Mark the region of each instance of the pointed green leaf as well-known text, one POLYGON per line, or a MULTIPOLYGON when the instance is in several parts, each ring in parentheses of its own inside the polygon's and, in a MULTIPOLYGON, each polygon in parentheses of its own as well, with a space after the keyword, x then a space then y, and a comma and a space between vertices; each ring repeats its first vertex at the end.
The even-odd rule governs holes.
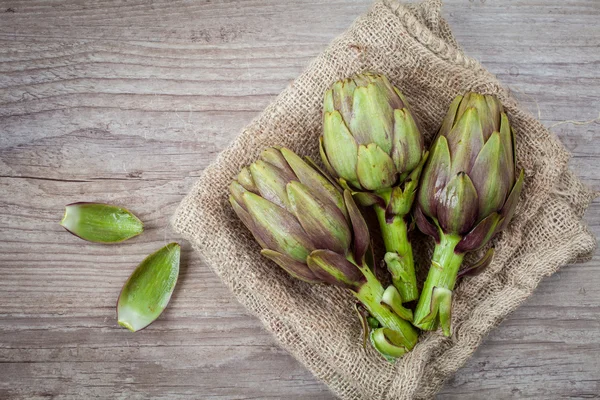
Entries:
POLYGON ((314 250, 307 258, 307 264, 317 277, 332 285, 338 286, 357 291, 366 279, 358 267, 350 262, 342 255, 329 250, 314 250))
POLYGON ((421 177, 421 183, 418 195, 418 200, 424 214, 430 217, 435 216, 437 205, 437 198, 450 176, 450 169, 451 165, 450 154, 446 137, 444 136, 439 136, 434 143, 427 163, 421 177))
POLYGON ((498 213, 494 212, 478 223, 469 233, 464 236, 455 248, 455 253, 464 253, 478 249, 491 240, 497 230, 497 226, 501 221, 501 217, 498 213))
POLYGON ((262 255, 276 263, 290 275, 295 278, 308 283, 319 283, 323 282, 321 279, 317 278, 315 274, 311 271, 305 263, 299 262, 284 254, 268 249, 260 250, 262 255))
POLYGON ((461 172, 469 172, 477 156, 484 145, 484 141, 478 111, 474 108, 468 108, 463 114, 454 127, 447 136, 448 144, 452 160, 451 175, 455 175, 461 172))
POLYGON ((366 146, 360 145, 358 151, 358 155, 357 174, 362 187, 369 190, 377 190, 390 187, 395 183, 397 176, 395 165, 389 155, 384 152, 380 147, 373 143, 366 146))
MULTIPOLYGON (((468 100, 464 106, 465 111, 470 108, 475 108, 479 117, 481 127, 484 139, 487 140, 494 131, 497 131, 496 126, 499 126, 500 118, 500 114, 492 114, 485 96, 478 93, 470 93, 468 100)), ((463 106, 461 103, 461 109, 463 106)))
POLYGON ((377 86, 378 90, 387 98, 388 103, 392 109, 402 109, 408 107, 408 103, 405 98, 403 94, 395 87, 391 83, 385 75, 375 75, 375 79, 373 81, 374 85, 377 86))
POLYGON ((260 158, 264 161, 284 171, 286 176, 290 179, 294 179, 294 174, 292 170, 281 153, 281 149, 279 148, 270 147, 264 150, 261 154, 260 158))
POLYGON ((236 178, 237 182, 245 189, 254 193, 258 193, 258 188, 256 187, 252 178, 252 176, 248 167, 243 167, 240 172, 236 178))
POLYGON ((245 204, 242 197, 242 201, 241 205, 233 196, 229 196, 229 201, 234 211, 238 217, 246 227, 253 235, 255 239, 263 249, 267 247, 267 243, 269 239, 265 234, 262 229, 257 229, 250 215, 247 211, 242 204, 245 204))
POLYGON ((346 211, 342 194, 339 188, 335 186, 324 176, 293 152, 286 148, 282 148, 281 153, 293 171, 300 182, 311 189, 312 193, 325 203, 329 202, 333 204, 346 216, 346 211))
POLYGON ((395 106, 394 108, 398 109, 405 108, 409 110, 410 112, 410 108, 409 103, 405 96, 404 95, 399 89, 394 86, 393 85, 393 89, 400 99, 402 103, 400 106, 395 106))
POLYGON ((514 215, 520 196, 522 189, 524 181, 524 170, 521 170, 519 176, 508 197, 505 203, 502 208, 500 213, 503 219, 501 224, 497 230, 500 231, 506 228, 512 219, 514 215))
POLYGON ((470 104, 469 102, 470 98, 473 93, 471 92, 467 92, 469 93, 464 94, 460 103, 457 109, 455 117, 455 124, 459 121, 462 116, 467 108, 468 108, 470 104))
POLYGON ((511 183, 514 182, 515 176, 515 159, 514 136, 507 115, 504 113, 501 114, 500 130, 499 132, 505 159, 508 176, 508 179, 511 183))
POLYGON ((392 148, 393 120, 393 110, 390 105, 389 100, 385 93, 374 84, 370 84, 366 87, 358 87, 354 92, 353 115, 352 119, 347 122, 349 128, 356 140, 357 144, 368 145, 375 142, 383 151, 389 154, 392 148))
POLYGON ((290 205, 288 197, 287 199, 286 184, 295 178, 283 170, 273 165, 262 160, 258 160, 249 166, 250 170, 254 182, 261 196, 273 203, 290 210, 290 205))
POLYGON ((352 111, 353 103, 353 94, 356 87, 356 83, 351 79, 346 79, 336 82, 333 86, 333 101, 334 109, 325 111, 331 112, 335 110, 340 112, 346 124, 352 116, 353 110, 352 111))
POLYGON ((440 236, 439 229, 431 222, 429 220, 427 216, 425 216, 420 206, 416 206, 414 214, 415 221, 420 231, 434 238, 437 244, 440 242, 440 236))
POLYGON ((334 178, 338 177, 338 175, 329 162, 329 161, 325 152, 324 147, 323 140, 323 136, 319 136, 319 151, 321 158, 322 161, 325 167, 327 172, 330 176, 334 178))
POLYGON ((358 179, 356 173, 358 150, 357 143, 343 121, 340 112, 334 112, 330 113, 325 113, 324 118, 323 142, 326 158, 338 177, 342 178, 359 188, 358 179))
POLYGON ((354 241, 353 246, 353 253, 356 261, 359 265, 363 263, 363 259, 370 245, 370 237, 367 224, 355 203, 350 191, 346 190, 344 193, 345 204, 351 221, 354 241))
POLYGON ((326 203, 321 201, 313 195, 308 187, 297 181, 293 181, 288 184, 287 191, 294 214, 311 241, 317 248, 328 249, 341 253, 345 253, 350 246, 352 235, 346 219, 337 206, 329 202, 326 203))
POLYGON ((504 112, 503 107, 500 101, 495 96, 491 95, 485 95, 485 99, 491 115, 494 116, 493 120, 494 124, 492 128, 492 132, 500 130, 500 120, 499 116, 504 112))
POLYGON ((330 113, 334 111, 335 111, 334 103, 333 98, 333 89, 330 89, 325 92, 324 99, 324 103, 323 112, 326 113, 330 113))
POLYGON ((74 235, 91 242, 104 243, 116 243, 121 242, 138 235, 143 232, 143 223, 133 214, 128 210, 121 207, 99 203, 91 203, 81 202, 66 205, 64 216, 60 223, 65 229, 74 235))
POLYGON ((457 116, 457 111, 460 104, 463 98, 464 97, 459 95, 453 100, 449 106, 448 110, 441 125, 438 135, 442 135, 446 136, 452 129, 457 116))
POLYGON ((238 204, 242 207, 244 207, 243 197, 243 193, 247 192, 247 190, 240 184, 236 181, 235 180, 230 183, 229 187, 229 191, 230 193, 238 204))
POLYGON ((506 199, 508 192, 512 185, 509 181, 510 174, 507 170, 500 137, 498 132, 494 132, 477 157, 469 175, 477 191, 479 198, 479 209, 478 220, 484 218, 491 213, 495 211, 499 211, 506 199))
POLYGON ((420 162, 424 147, 423 138, 409 110, 407 109, 396 109, 394 112, 394 131, 392 155, 393 160, 398 172, 401 173, 412 171, 420 162))
POLYGON ((451 233, 464 234, 471 230, 475 223, 478 213, 478 197, 474 186, 469 177, 464 172, 460 172, 451 179, 441 193, 438 201, 437 212, 437 218, 440 225, 445 233, 451 233))
POLYGON ((248 212, 252 218, 255 226, 255 236, 261 237, 265 244, 263 247, 288 255, 292 258, 297 261, 303 262, 311 251, 314 250, 314 245, 306 234, 294 215, 283 208, 257 195, 247 191, 243 196, 248 212))
POLYGON ((179 272, 180 256, 180 246, 176 243, 170 243, 144 259, 129 278, 123 287, 117 303, 118 324, 134 332, 144 328, 156 320, 167 306, 176 284, 179 272))

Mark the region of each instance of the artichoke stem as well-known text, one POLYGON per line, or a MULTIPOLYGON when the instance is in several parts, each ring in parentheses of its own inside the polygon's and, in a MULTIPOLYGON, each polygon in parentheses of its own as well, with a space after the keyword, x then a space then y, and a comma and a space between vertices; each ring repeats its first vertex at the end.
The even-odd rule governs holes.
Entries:
POLYGON ((419 295, 417 287, 412 248, 407 235, 408 231, 406 222, 403 215, 395 215, 391 221, 386 220, 386 210, 376 204, 375 208, 387 253, 385 259, 387 267, 392 277, 393 284, 398 290, 401 296, 403 302, 409 302, 417 299, 419 295))
POLYGON ((400 347, 404 347, 409 351, 416 345, 418 338, 417 332, 409 322, 405 320, 393 311, 393 309, 383 302, 385 290, 379 281, 368 266, 359 266, 367 280, 354 294, 357 299, 361 302, 372 316, 378 320, 382 327, 395 331, 398 342, 393 344, 400 347))
POLYGON ((429 270, 414 316, 414 325, 423 330, 433 330, 437 329, 438 323, 441 322, 445 336, 450 336, 451 291, 454 289, 458 271, 463 259, 464 255, 455 253, 454 249, 461 239, 460 235, 452 234, 441 234, 440 242, 436 244, 432 260, 432 264, 429 270))

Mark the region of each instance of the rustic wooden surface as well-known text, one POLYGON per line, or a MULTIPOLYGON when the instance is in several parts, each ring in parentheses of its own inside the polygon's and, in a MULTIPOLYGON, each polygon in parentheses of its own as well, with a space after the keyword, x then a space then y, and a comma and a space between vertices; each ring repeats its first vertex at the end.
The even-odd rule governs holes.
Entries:
MULTIPOLYGON (((237 132, 274 98, 326 44, 368 8, 369 1, 292 1, 260 0, 238 1, 80 1, 0 0, 0 398, 155 398, 178 397, 231 399, 264 398, 334 398, 325 386, 276 345, 255 319, 250 317, 185 243, 180 282, 167 312, 148 329, 134 335, 116 325, 114 305, 123 281, 144 256, 176 237, 168 228, 168 218, 199 174, 235 136, 237 132), (120 246, 90 245, 70 235, 58 225, 65 203, 95 200, 127 205, 146 222, 147 233, 120 246)), ((573 154, 572 167, 592 187, 600 189, 600 121, 591 121, 600 116, 600 3, 596 0, 446 0, 445 13, 461 45, 508 85, 520 100, 560 137, 573 154)), ((440 393, 439 399, 520 398, 599 398, 600 392, 600 260, 597 254, 589 264, 568 266, 544 281, 533 297, 488 337, 484 345, 440 393)), ((600 202, 594 202, 586 218, 596 234, 600 232, 600 202)))

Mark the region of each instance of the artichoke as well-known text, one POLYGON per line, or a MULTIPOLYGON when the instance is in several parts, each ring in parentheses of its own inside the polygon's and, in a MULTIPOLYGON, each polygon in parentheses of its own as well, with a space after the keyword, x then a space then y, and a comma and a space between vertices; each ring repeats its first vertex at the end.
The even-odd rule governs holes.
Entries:
POLYGON ((342 191, 338 186, 290 150, 283 148, 269 148, 262 153, 260 159, 243 169, 231 184, 229 200, 234 210, 262 248, 261 254, 273 261, 295 278, 311 283, 325 283, 349 289, 362 304, 369 314, 378 321, 378 326, 371 331, 371 341, 375 348, 388 358, 397 358, 413 348, 417 340, 417 333, 407 320, 412 318, 412 312, 403 307, 395 288, 391 286, 385 289, 369 267, 370 239, 368 228, 349 191, 342 191))
POLYGON ((400 91, 391 84, 385 76, 371 73, 364 73, 337 82, 325 93, 323 119, 323 135, 320 140, 321 157, 329 173, 338 179, 341 186, 352 191, 356 200, 363 206, 373 206, 377 214, 387 252, 385 259, 393 281, 404 302, 414 300, 418 297, 412 250, 407 234, 408 217, 416 192, 420 173, 428 154, 424 149, 423 138, 411 113, 406 100, 400 91))
MULTIPOLYGON (((474 93, 458 97, 452 102, 431 150, 431 155, 424 169, 415 212, 415 219, 420 230, 434 237, 436 244, 430 269, 415 312, 414 325, 425 330, 434 330, 440 322, 445 336, 450 336, 452 291, 465 253, 481 248, 498 232, 505 228, 513 216, 523 185, 524 173, 516 171, 515 147, 514 134, 502 105, 496 97, 474 93)), ((479 265, 486 265, 491 259, 492 251, 488 251, 479 265)))

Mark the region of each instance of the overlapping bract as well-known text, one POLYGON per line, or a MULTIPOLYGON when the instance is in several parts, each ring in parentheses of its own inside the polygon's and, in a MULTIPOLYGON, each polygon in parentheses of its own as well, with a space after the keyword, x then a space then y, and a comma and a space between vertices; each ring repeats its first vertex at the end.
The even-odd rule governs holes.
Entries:
POLYGON ((403 181, 421 162, 424 152, 423 138, 411 113, 405 98, 400 91, 391 84, 385 76, 371 73, 363 73, 335 83, 325 94, 323 135, 320 141, 321 156, 329 172, 357 191, 375 191, 391 187, 403 181))
POLYGON ((322 282, 345 287, 356 291, 365 280, 363 274, 349 259, 362 263, 370 243, 368 228, 349 192, 342 193, 341 189, 288 149, 269 148, 263 152, 259 160, 242 170, 230 186, 230 201, 236 213, 251 232, 263 249, 261 253, 275 262, 294 277, 311 283, 322 282))
POLYGON ((424 170, 418 195, 418 205, 415 217, 420 230, 440 240, 440 233, 460 235, 462 238, 455 248, 456 253, 464 253, 481 247, 510 222, 519 199, 524 177, 523 171, 516 173, 514 135, 507 116, 500 102, 493 96, 468 93, 463 96, 458 96, 452 103, 430 152, 430 157, 424 170))

